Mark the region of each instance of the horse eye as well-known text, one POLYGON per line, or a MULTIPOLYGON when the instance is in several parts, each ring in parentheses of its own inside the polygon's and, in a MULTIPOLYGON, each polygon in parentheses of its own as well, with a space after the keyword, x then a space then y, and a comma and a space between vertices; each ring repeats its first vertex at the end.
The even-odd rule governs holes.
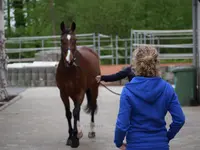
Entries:
POLYGON ((63 43, 65 41, 62 37, 61 42, 63 43))

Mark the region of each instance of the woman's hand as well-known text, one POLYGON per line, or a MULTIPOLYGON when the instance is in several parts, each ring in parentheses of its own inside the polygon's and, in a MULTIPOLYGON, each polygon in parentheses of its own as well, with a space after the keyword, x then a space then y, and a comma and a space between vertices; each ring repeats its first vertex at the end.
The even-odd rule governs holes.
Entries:
POLYGON ((123 144, 120 148, 120 150, 126 150, 126 144, 124 142, 123 144))
POLYGON ((97 75, 99 76, 96 76, 96 81, 99 83, 101 80, 101 75, 97 75))

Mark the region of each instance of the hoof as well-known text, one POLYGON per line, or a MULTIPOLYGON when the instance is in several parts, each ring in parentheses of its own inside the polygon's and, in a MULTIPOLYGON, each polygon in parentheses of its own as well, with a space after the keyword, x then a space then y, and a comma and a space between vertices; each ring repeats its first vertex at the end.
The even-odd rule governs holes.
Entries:
POLYGON ((82 138, 83 134, 83 132, 81 131, 77 134, 77 138, 80 139, 82 138))
POLYGON ((71 147, 74 148, 80 147, 79 146, 79 138, 78 140, 77 136, 74 136, 71 138, 72 142, 71 147))
POLYGON ((88 134, 88 138, 95 138, 96 134, 95 136, 95 132, 89 132, 88 134))
POLYGON ((71 146, 72 145, 72 141, 71 138, 68 138, 68 139, 66 143, 67 146, 71 146))

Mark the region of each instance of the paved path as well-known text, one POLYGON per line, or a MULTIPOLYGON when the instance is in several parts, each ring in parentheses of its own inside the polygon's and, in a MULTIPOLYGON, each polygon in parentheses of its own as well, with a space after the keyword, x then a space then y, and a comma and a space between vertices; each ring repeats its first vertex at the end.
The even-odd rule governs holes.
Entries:
MULTIPOLYGON (((65 146, 66 139, 68 136, 68 126, 67 121, 65 118, 65 114, 64 107, 60 98, 58 88, 50 87, 48 88, 32 88, 28 89, 21 94, 22 98, 0 112, 0 150, 70 150, 73 148, 65 146)), ((95 118, 96 122, 96 139, 88 139, 87 135, 89 130, 90 116, 81 111, 81 119, 84 135, 80 142, 80 146, 77 150, 117 150, 113 143, 113 136, 114 126, 119 104, 119 97, 109 92, 105 88, 101 87, 100 90, 100 94, 98 99, 99 109, 98 113, 95 118)), ((200 113, 200 107, 185 107, 183 108, 187 118, 185 126, 177 136, 170 144, 172 150, 200 150, 200 118, 198 113, 200 113)), ((121 93, 121 87, 110 87, 115 91, 121 93)), ((169 125, 171 117, 167 115, 168 125, 169 125)))
POLYGON ((9 95, 17 95, 22 92, 26 90, 26 87, 8 87, 6 88, 9 95))

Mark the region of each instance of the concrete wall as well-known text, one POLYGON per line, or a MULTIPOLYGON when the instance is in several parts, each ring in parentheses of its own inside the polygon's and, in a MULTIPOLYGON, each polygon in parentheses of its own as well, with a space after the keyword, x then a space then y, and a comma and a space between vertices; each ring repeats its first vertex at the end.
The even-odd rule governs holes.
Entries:
MULTIPOLYGON (((8 86, 12 86, 13 88, 14 86, 21 87, 37 87, 52 86, 56 86, 56 83, 55 78, 57 66, 57 62, 33 62, 35 63, 31 63, 13 64, 8 66, 8 78, 7 76, 8 82, 8 86)), ((165 66, 166 67, 161 67, 161 69, 162 77, 173 85, 174 77, 173 73, 171 73, 171 67, 165 66)), ((124 84, 129 81, 125 78, 124 80, 113 82, 108 82, 104 84, 111 85, 124 85, 124 84)))
POLYGON ((57 62, 35 62, 33 63, 26 63, 12 64, 8 66, 8 77, 7 75, 8 82, 8 86, 28 87, 35 87, 52 86, 56 86, 55 78, 57 66, 57 62))

